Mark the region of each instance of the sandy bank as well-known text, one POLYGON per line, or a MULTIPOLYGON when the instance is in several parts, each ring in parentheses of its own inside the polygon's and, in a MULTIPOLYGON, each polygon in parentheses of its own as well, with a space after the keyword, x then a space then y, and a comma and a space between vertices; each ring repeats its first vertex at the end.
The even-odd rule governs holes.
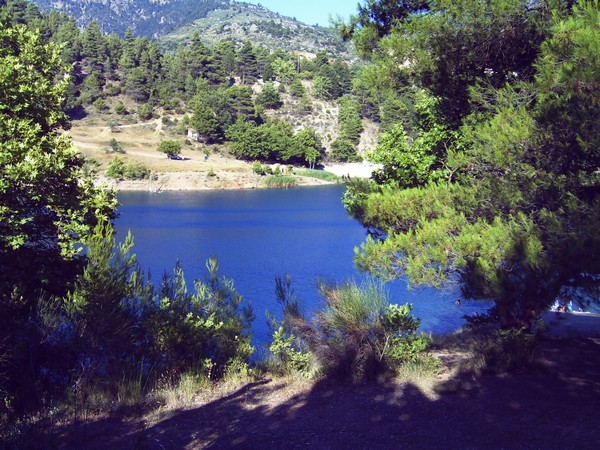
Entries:
MULTIPOLYGON (((255 174, 250 170, 225 170, 221 168, 209 173, 205 171, 198 171, 156 172, 152 180, 115 180, 102 176, 98 177, 98 183, 122 191, 148 191, 152 192, 173 191, 231 190, 265 188, 264 178, 255 174)), ((339 176, 369 178, 373 170, 373 166, 363 163, 352 163, 350 164, 333 164, 325 166, 324 170, 331 172, 339 176)), ((307 177, 297 177, 297 186, 311 186, 332 184, 315 178, 307 177)))

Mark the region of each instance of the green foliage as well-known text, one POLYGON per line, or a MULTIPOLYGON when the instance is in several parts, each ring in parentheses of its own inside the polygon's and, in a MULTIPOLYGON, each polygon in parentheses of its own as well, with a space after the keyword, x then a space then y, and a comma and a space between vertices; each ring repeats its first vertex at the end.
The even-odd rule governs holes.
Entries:
POLYGON ((230 146, 234 154, 240 159, 288 163, 308 163, 314 165, 320 154, 320 139, 313 129, 305 129, 295 135, 291 126, 284 122, 275 120, 259 125, 239 120, 227 130, 226 136, 230 141, 230 146))
POLYGON ((297 183, 297 179, 293 177, 289 176, 273 175, 266 178, 263 183, 266 187, 273 188, 287 188, 295 186, 297 183))
POLYGON ((326 100, 330 100, 334 98, 334 86, 333 81, 329 78, 325 76, 321 75, 316 75, 313 80, 313 95, 317 98, 326 100))
POLYGON ((256 79, 258 75, 258 69, 256 56, 254 53, 252 45, 249 41, 246 41, 240 50, 237 56, 237 70, 240 75, 242 84, 252 84, 256 79))
POLYGON ((537 359, 537 340, 535 335, 516 330, 501 330, 493 333, 476 342, 474 352, 475 364, 477 368, 487 371, 503 373, 508 372, 518 372, 527 370, 536 365, 537 359))
POLYGON ((302 155, 304 159, 309 165, 309 167, 313 169, 321 156, 322 142, 320 137, 314 129, 310 128, 304 128, 296 134, 293 138, 294 153, 297 155, 302 155))
POLYGON ((360 161, 361 159, 356 152, 354 143, 350 140, 341 138, 338 138, 332 142, 331 147, 331 156, 334 160, 346 162, 360 161))
POLYGON ((273 358, 272 363, 275 370, 284 373, 299 373, 306 377, 310 376, 310 354, 296 349, 294 344, 297 338, 292 334, 286 333, 284 327, 282 325, 274 331, 271 344, 269 346, 269 350, 273 358))
POLYGON ((444 286, 449 279, 460 281, 465 295, 493 299, 496 303, 491 313, 506 327, 528 327, 539 312, 550 306, 564 285, 585 291, 598 283, 600 267, 597 233, 598 179, 593 173, 598 168, 596 104, 588 89, 597 79, 595 43, 599 35, 597 2, 585 2, 573 7, 570 17, 559 7, 554 12, 551 27, 546 8, 530 8, 527 2, 509 0, 478 3, 474 8, 471 2, 432 2, 433 13, 413 16, 398 34, 394 29, 379 42, 381 57, 370 72, 372 79, 394 87, 401 74, 440 98, 414 93, 411 129, 398 125, 384 136, 372 159, 385 165, 375 179, 384 186, 352 184, 344 203, 364 224, 386 239, 368 239, 357 253, 356 262, 362 269, 391 278, 406 276, 413 282, 444 286), (501 37, 494 31, 502 27, 501 37))
POLYGON ((410 316, 411 305, 389 305, 387 292, 381 284, 374 281, 366 281, 359 285, 353 282, 348 282, 340 286, 319 286, 325 302, 311 319, 305 319, 294 301, 284 302, 284 329, 288 331, 288 337, 280 336, 279 347, 291 352, 293 348, 289 336, 296 336, 300 343, 294 344, 306 346, 319 365, 320 369, 325 376, 355 380, 373 379, 388 370, 393 369, 400 363, 415 359, 428 345, 428 338, 416 333, 420 322, 410 316))
POLYGON ((277 80, 283 83, 289 84, 295 79, 296 73, 293 60, 288 59, 280 58, 276 58, 272 63, 273 72, 277 80))
POLYGON ((331 156, 338 161, 355 161, 360 160, 355 148, 359 141, 363 128, 360 113, 360 106, 356 100, 349 95, 345 95, 338 100, 339 109, 338 122, 340 126, 340 135, 332 142, 331 151, 331 156))
POLYGON ((175 370, 180 373, 191 371, 198 372, 210 371, 207 375, 216 378, 222 376, 227 365, 235 359, 246 361, 250 357, 254 350, 250 343, 249 330, 250 324, 253 319, 251 307, 244 302, 242 296, 236 291, 232 280, 219 276, 217 259, 211 257, 206 264, 208 272, 206 280, 195 280, 193 293, 189 293, 181 267, 177 264, 172 276, 164 275, 158 298, 146 302, 143 323, 151 340, 146 350, 157 362, 160 371, 175 370))
POLYGON ((138 107, 137 113, 140 120, 144 120, 143 121, 151 119, 153 117, 154 111, 153 107, 149 104, 148 103, 144 103, 138 107))
POLYGON ((268 109, 277 109, 281 107, 283 103, 281 97, 279 93, 275 88, 273 84, 269 82, 265 84, 263 88, 256 98, 256 104, 268 109))
POLYGON ((310 169, 295 169, 294 172, 295 175, 300 176, 314 178, 330 182, 336 182, 334 183, 340 182, 340 177, 333 173, 326 171, 322 170, 310 169))
POLYGON ((405 0, 401 1, 387 0, 367 0, 364 5, 359 4, 358 9, 358 14, 351 17, 348 23, 341 22, 336 24, 337 28, 344 39, 353 39, 359 53, 363 57, 368 57, 375 49, 380 38, 385 36, 391 31, 394 23, 403 21, 413 14, 421 14, 427 11, 432 2, 427 0, 405 0))
POLYGON ((77 337, 76 348, 82 366, 75 375, 78 382, 101 385, 124 369, 120 364, 125 354, 132 351, 134 344, 133 328, 135 320, 135 314, 131 300, 134 295, 134 285, 128 277, 136 265, 136 257, 128 255, 134 243, 132 238, 129 234, 124 243, 116 247, 112 226, 100 223, 97 227, 87 249, 87 263, 82 274, 77 278, 73 292, 69 294, 66 304, 69 321, 77 337))
POLYGON ((181 152, 181 143, 177 140, 161 140, 157 149, 158 151, 167 155, 179 155, 181 152))
POLYGON ((301 98, 305 95, 306 91, 300 79, 296 78, 295 78, 293 82, 291 83, 289 91, 292 96, 294 97, 301 98))
POLYGON ((112 138, 109 142, 108 146, 106 150, 107 153, 122 153, 120 154, 126 153, 119 142, 114 138, 112 138))
POLYGON ((116 204, 114 195, 94 186, 90 177, 85 175, 84 163, 60 128, 68 128, 66 117, 62 110, 63 96, 67 85, 57 46, 43 43, 38 33, 28 31, 23 27, 4 24, 0 29, 0 262, 3 268, 0 278, 0 302, 4 311, 13 311, 2 315, 11 319, 11 324, 2 324, 3 331, 0 340, 8 342, 19 334, 34 309, 40 295, 62 294, 76 271, 81 259, 76 243, 86 240, 97 221, 112 218, 116 204))
POLYGON ((106 171, 106 175, 110 178, 122 180, 136 180, 147 179, 151 176, 151 172, 146 165, 140 162, 132 161, 124 161, 118 157, 114 157, 108 165, 106 171))
POLYGON ((93 103, 93 105, 97 112, 101 112, 107 110, 108 108, 105 101, 101 98, 97 98, 93 103))
POLYGON ((128 113, 127 109, 121 101, 119 101, 115 104, 114 108, 114 112, 119 115, 127 115, 128 113))
POLYGON ((356 144, 360 141, 360 136, 363 130, 360 114, 360 106, 354 98, 348 95, 341 97, 338 101, 339 109, 338 122, 340 125, 340 139, 348 140, 356 144))
POLYGON ((260 161, 254 161, 252 167, 253 172, 258 175, 263 175, 266 173, 266 169, 265 168, 261 163, 260 161))

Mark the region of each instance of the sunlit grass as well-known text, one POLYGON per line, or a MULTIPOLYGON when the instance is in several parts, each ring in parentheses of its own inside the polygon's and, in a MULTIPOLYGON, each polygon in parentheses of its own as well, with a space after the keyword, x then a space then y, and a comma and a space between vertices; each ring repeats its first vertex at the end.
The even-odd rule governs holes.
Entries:
POLYGON ((295 175, 313 178, 329 182, 340 182, 341 178, 333 173, 328 171, 312 169, 295 169, 294 172, 295 175))
POLYGON ((270 176, 265 179, 263 183, 266 187, 273 188, 287 188, 292 187, 297 185, 297 181, 296 178, 289 176, 279 176, 273 175, 275 176, 270 176))

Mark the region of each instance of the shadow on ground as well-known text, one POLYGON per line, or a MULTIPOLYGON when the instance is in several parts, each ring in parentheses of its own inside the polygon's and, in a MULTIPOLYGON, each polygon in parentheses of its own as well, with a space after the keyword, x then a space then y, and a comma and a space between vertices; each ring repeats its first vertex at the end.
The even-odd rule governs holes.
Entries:
POLYGON ((316 384, 312 389, 271 408, 263 404, 262 399, 284 388, 275 381, 265 381, 250 384, 226 397, 191 410, 175 411, 167 418, 151 426, 108 419, 104 421, 78 425, 63 434, 59 448, 112 449, 181 449, 185 448, 312 449, 396 449, 403 448, 488 449, 492 448, 597 449, 600 442, 598 419, 600 404, 600 339, 581 339, 577 340, 547 340, 542 347, 543 367, 533 373, 508 376, 462 374, 439 385, 437 397, 427 396, 415 385, 341 385, 324 382, 316 384))

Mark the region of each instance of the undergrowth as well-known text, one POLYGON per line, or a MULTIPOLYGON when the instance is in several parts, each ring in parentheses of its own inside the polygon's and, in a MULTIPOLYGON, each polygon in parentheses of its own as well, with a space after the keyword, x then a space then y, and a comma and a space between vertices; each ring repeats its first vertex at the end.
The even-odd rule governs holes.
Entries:
POLYGON ((291 187, 296 186, 297 182, 296 178, 289 176, 279 176, 275 175, 267 177, 264 181, 265 186, 272 188, 287 188, 291 187))
POLYGON ((329 182, 337 183, 341 181, 341 178, 333 173, 328 171, 312 169, 295 169, 294 172, 295 175, 300 176, 313 178, 329 182))

